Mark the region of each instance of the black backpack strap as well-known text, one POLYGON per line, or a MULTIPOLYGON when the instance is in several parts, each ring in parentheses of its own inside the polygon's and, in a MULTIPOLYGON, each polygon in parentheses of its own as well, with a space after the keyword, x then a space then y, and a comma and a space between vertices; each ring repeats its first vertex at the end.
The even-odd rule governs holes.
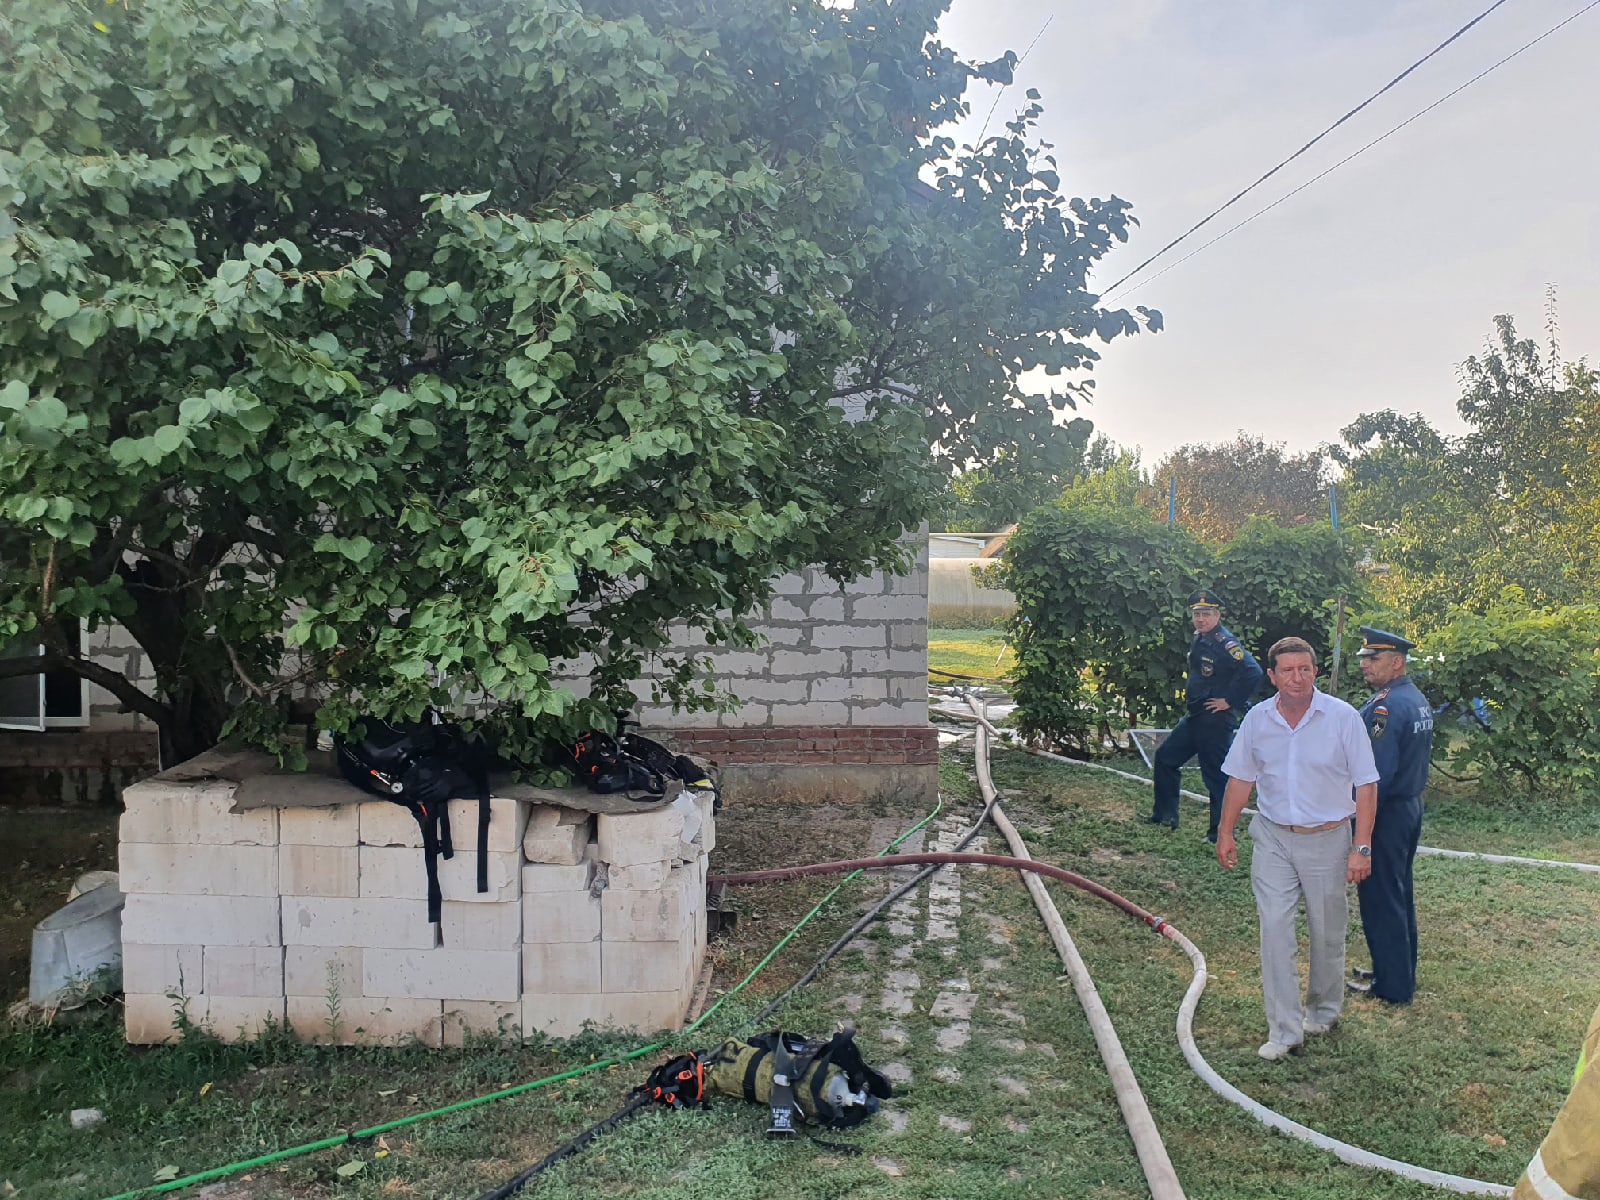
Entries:
POLYGON ((491 811, 490 798, 486 775, 480 775, 477 780, 479 787, 478 801, 477 858, 477 878, 476 889, 479 894, 489 892, 488 875, 488 839, 491 811))
POLYGON ((419 825, 423 840, 427 890, 428 921, 432 924, 438 924, 441 920, 442 898, 438 877, 437 860, 441 853, 440 832, 444 838, 443 853, 446 858, 450 857, 448 819, 444 818, 441 831, 439 815, 444 806, 433 809, 421 802, 412 802, 405 804, 419 825))

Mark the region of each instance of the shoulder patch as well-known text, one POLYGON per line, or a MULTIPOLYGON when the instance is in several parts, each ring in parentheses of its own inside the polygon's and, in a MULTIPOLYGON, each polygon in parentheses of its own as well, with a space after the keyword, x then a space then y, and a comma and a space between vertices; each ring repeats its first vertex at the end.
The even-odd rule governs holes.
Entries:
POLYGON ((1373 710, 1373 717, 1370 729, 1371 738, 1375 741, 1381 739, 1385 734, 1388 722, 1388 712, 1384 706, 1380 705, 1373 710))
POLYGON ((1227 651, 1232 658, 1237 661, 1243 661, 1245 653, 1243 647, 1236 641, 1231 640, 1225 644, 1227 651))

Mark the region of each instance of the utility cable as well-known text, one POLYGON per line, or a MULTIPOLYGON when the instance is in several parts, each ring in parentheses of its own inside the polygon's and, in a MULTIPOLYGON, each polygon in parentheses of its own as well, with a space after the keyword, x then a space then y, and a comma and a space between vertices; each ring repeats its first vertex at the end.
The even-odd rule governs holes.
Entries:
POLYGON ((1140 284, 1149 284, 1285 202, 1441 105, 1462 91, 1599 5, 1600 0, 1592 0, 1585 6, 1472 77, 1434 102, 1365 144, 1276 200, 1230 227, 1159 271, 1143 280, 1140 284))
POLYGON ((1495 0, 1489 7, 1370 96, 1319 133, 1313 138, 1181 234, 1155 252, 1105 290, 1102 296, 1112 293, 1167 252, 1190 236, 1318 143, 1394 87, 1504 4, 1507 0, 1495 0))

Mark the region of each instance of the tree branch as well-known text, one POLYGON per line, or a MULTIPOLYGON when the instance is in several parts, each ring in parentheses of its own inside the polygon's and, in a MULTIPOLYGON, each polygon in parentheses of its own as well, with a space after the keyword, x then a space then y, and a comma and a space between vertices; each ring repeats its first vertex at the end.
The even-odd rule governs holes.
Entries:
POLYGON ((121 674, 96 662, 76 656, 48 650, 44 655, 30 657, 0 659, 0 680, 41 674, 53 671, 66 671, 101 687, 116 697, 126 709, 147 716, 164 729, 170 723, 171 715, 167 708, 154 698, 140 690, 121 674))

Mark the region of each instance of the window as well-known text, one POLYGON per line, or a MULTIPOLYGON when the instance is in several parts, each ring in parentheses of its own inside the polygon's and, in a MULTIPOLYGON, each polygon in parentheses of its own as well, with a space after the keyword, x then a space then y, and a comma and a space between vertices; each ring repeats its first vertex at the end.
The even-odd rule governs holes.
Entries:
MULTIPOLYGON (((0 728, 37 731, 58 727, 83 727, 89 723, 85 681, 71 672, 53 671, 39 674, 0 679, 0 728)), ((15 642, 0 648, 0 660, 42 654, 43 647, 33 642, 15 642)), ((82 651, 82 630, 77 620, 63 621, 69 637, 77 639, 82 651)))

